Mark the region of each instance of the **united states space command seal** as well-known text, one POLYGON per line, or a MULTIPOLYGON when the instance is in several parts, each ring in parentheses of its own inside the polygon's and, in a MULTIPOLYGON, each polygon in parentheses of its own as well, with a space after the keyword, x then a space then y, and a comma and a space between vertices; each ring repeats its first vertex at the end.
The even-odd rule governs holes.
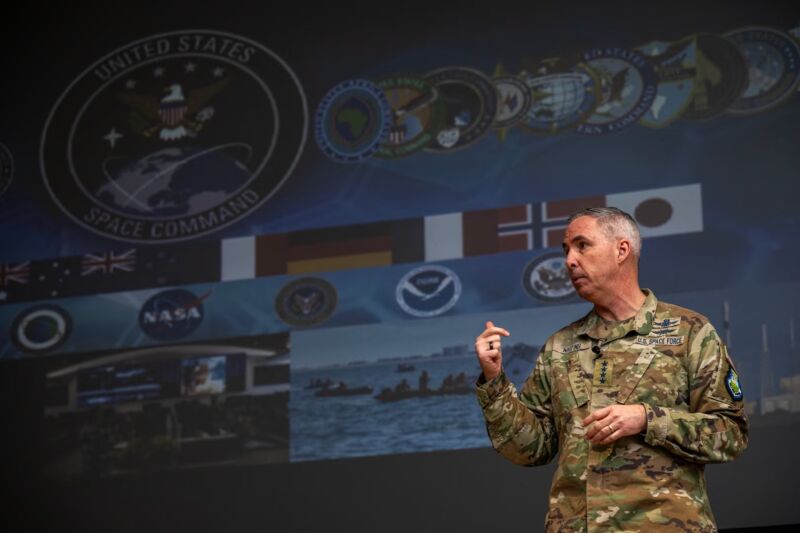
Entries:
POLYGON ((314 326, 327 320, 333 313, 338 303, 338 296, 335 287, 324 279, 313 277, 308 277, 295 280, 289 283, 280 290, 275 300, 275 308, 280 319, 291 326, 302 327, 314 326))
POLYGON ((8 148, 2 143, 0 143, 0 197, 4 194, 13 179, 13 158, 8 148))
POLYGON ((737 30, 725 35, 737 45, 747 64, 748 79, 744 91, 728 109, 732 113, 744 114, 757 113, 777 105, 794 95, 800 81, 800 44, 790 36, 780 31, 764 27, 750 27, 737 30))
POLYGON ((295 74, 281 58, 258 43, 229 33, 201 30, 172 32, 151 36, 118 49, 94 63, 76 78, 59 98, 46 121, 40 148, 40 162, 45 183, 54 202, 75 222, 96 233, 118 240, 146 243, 183 241, 205 235, 243 219, 270 198, 291 174, 301 154, 309 121, 304 92, 295 74))
POLYGON ((576 293, 570 279, 564 255, 560 252, 549 252, 535 258, 526 265, 523 273, 522 284, 527 294, 538 301, 549 303, 562 302, 574 298, 576 293))
POLYGON ((445 267, 434 265, 426 265, 414 269, 405 274, 398 283, 396 289, 396 299, 400 307, 407 313, 413 316, 423 318, 437 316, 445 313, 455 306, 461 295, 462 287, 460 279, 455 272, 445 267))
POLYGON ((582 57, 589 67, 597 73, 600 80, 601 98, 593 113, 576 129, 580 133, 592 135, 616 132, 639 121, 651 107, 658 91, 658 78, 643 54, 629 49, 613 47, 592 49, 584 53, 582 57))
POLYGON ((393 118, 393 111, 385 94, 379 87, 370 81, 357 79, 342 82, 329 91, 321 101, 316 112, 315 137, 319 147, 328 157, 339 162, 355 162, 363 160, 373 154, 381 143, 387 141, 393 118))
POLYGON ((46 304, 29 308, 18 315, 13 322, 11 328, 11 338, 15 346, 24 353, 35 354, 42 354, 57 349, 68 339, 72 330, 72 321, 70 315, 62 307, 46 304))
POLYGON ((159 292, 148 299, 141 307, 139 317, 139 325, 143 332, 153 339, 161 341, 173 341, 184 337, 196 330, 204 318, 204 309, 203 302, 210 294, 210 290, 199 297, 187 290, 181 289, 171 289, 159 292))

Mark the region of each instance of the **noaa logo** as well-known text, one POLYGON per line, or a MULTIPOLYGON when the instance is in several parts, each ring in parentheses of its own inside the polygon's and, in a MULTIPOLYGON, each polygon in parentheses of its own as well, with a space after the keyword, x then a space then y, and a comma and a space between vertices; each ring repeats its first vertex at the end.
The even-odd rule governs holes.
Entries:
POLYGON ((157 293, 144 303, 139 314, 139 324, 142 331, 153 339, 161 341, 172 341, 182 338, 195 331, 204 318, 204 311, 203 302, 209 295, 210 291, 199 297, 186 290, 180 289, 172 289, 157 293))
POLYGON ((68 313, 60 307, 48 304, 33 307, 22 312, 15 319, 11 327, 11 338, 16 347, 25 353, 36 354, 44 353, 55 349, 62 345, 68 338, 72 329, 72 322, 68 313))
POLYGON ((13 177, 13 158, 7 147, 2 143, 0 143, 0 197, 4 194, 11 182, 13 177))
POLYGON ((384 92, 375 84, 366 80, 351 80, 340 83, 329 92, 320 103, 316 114, 315 137, 320 149, 330 158, 339 162, 355 162, 365 159, 374 153, 380 144, 386 140, 392 126, 393 112, 384 92))
POLYGON ((459 300, 462 290, 461 282, 458 276, 450 269, 435 265, 427 265, 413 269, 402 277, 396 288, 396 299, 400 307, 407 313, 416 317, 431 317, 443 314, 451 309, 459 300))
POLYGON ((337 293, 333 285, 321 278, 308 277, 295 280, 283 287, 279 292, 275 300, 275 309, 281 319, 288 324, 299 327, 312 326, 323 322, 331 316, 337 306, 338 300, 337 293))
POLYGON ((577 296, 571 281, 563 252, 550 252, 542 255, 529 262, 524 271, 522 281, 525 291, 532 297, 537 300, 550 303, 564 301, 577 296))
POLYGON ((747 114, 760 112, 779 104, 794 94, 800 82, 800 44, 791 37, 780 31, 763 27, 752 27, 737 30, 725 35, 736 44, 747 64, 748 77, 744 91, 728 109, 731 113, 747 114))
POLYGON ((595 71, 600 81, 600 99, 592 114, 577 128, 578 132, 591 135, 616 132, 637 122, 651 109, 658 91, 658 78, 643 54, 623 48, 600 48, 590 50, 583 54, 583 59, 591 69, 595 71))
POLYGON ((197 30, 159 34, 122 47, 97 61, 76 78, 59 98, 46 121, 40 148, 40 162, 45 183, 55 203, 78 224, 103 236, 119 240, 147 243, 180 241, 202 236, 241 220, 270 198, 291 174, 302 152, 308 120, 305 96, 297 77, 281 58, 258 43, 229 33, 197 30))

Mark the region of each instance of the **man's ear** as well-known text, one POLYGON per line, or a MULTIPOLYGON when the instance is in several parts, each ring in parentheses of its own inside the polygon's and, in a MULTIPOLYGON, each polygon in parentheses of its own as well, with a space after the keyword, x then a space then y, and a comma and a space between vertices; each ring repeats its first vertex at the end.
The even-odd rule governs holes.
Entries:
POLYGON ((631 251, 630 241, 622 239, 617 243, 617 262, 621 263, 630 255, 631 251))

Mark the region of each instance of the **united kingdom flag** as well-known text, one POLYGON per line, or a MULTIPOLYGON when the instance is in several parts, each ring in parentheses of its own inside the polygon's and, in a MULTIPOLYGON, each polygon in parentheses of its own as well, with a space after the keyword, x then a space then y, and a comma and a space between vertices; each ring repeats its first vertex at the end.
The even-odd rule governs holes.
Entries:
POLYGON ((0 287, 5 287, 12 282, 20 284, 27 284, 30 276, 30 260, 16 265, 5 263, 0 264, 0 287))
POLYGON ((109 274, 115 271, 134 272, 136 264, 136 250, 132 249, 118 254, 113 251, 97 255, 93 254, 86 254, 83 259, 81 276, 87 276, 98 272, 102 274, 109 274))

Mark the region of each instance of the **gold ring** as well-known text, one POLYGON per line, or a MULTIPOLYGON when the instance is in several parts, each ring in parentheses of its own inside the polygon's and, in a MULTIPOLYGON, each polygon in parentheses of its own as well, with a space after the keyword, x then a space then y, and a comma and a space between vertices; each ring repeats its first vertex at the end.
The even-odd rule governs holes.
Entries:
POLYGON ((609 424, 607 427, 609 428, 611 434, 612 433, 614 432, 613 424, 609 424))

